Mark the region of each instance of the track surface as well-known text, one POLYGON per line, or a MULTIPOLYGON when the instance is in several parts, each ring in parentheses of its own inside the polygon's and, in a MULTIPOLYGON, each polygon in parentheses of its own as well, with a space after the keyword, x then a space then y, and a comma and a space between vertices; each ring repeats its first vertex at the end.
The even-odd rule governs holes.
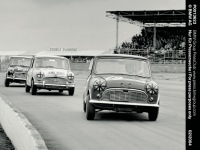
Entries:
POLYGON ((143 113, 139 114, 135 113, 118 113, 106 111, 97 113, 94 121, 87 121, 82 108, 82 98, 85 81, 86 76, 81 75, 77 75, 75 80, 76 88, 74 96, 68 96, 68 91, 60 94, 56 91, 48 91, 42 90, 37 93, 39 94, 33 97, 30 93, 26 93, 23 85, 13 84, 8 88, 4 87, 4 74, 0 73, 0 96, 8 100, 24 114, 39 132, 50 150, 124 150, 128 150, 132 149, 137 150, 181 150, 185 149, 185 80, 157 80, 160 88, 161 100, 160 113, 157 121, 155 122, 148 121, 148 117, 147 113, 143 113))

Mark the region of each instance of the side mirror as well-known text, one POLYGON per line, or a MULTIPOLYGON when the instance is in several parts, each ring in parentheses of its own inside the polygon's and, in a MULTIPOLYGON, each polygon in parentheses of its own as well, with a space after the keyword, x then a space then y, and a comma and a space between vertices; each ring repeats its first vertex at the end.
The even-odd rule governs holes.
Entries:
POLYGON ((92 69, 93 68, 89 66, 88 70, 89 68, 90 72, 92 69))

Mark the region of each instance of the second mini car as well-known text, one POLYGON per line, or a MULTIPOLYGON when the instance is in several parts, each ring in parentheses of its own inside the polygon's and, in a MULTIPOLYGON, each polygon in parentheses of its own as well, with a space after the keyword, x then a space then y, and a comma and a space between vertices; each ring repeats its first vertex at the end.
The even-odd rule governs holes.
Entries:
POLYGON ((64 92, 62 91, 67 90, 70 96, 74 95, 75 88, 74 79, 74 73, 71 71, 70 66, 69 60, 67 58, 56 56, 34 56, 32 60, 27 76, 25 88, 26 93, 31 91, 31 95, 36 95, 38 90, 42 89, 46 89, 50 91, 53 90, 57 90, 60 92, 64 92))

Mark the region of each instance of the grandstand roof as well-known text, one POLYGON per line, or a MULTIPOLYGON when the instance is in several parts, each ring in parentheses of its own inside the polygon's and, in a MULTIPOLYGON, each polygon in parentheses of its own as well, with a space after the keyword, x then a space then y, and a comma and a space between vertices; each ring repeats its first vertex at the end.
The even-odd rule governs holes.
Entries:
POLYGON ((106 11, 106 16, 115 19, 116 19, 118 16, 120 21, 126 21, 124 20, 131 21, 136 21, 140 22, 144 24, 153 23, 185 23, 186 21, 186 10, 144 10, 142 11, 106 11))
POLYGON ((43 51, 36 54, 37 55, 44 55, 42 56, 46 55, 57 56, 55 55, 60 56, 85 56, 89 57, 87 56, 92 57, 98 55, 98 54, 109 53, 109 51, 101 50, 81 50, 79 51, 43 51))
POLYGON ((0 51, 0 56, 11 56, 16 55, 14 56, 18 55, 21 55, 25 53, 25 51, 0 51))

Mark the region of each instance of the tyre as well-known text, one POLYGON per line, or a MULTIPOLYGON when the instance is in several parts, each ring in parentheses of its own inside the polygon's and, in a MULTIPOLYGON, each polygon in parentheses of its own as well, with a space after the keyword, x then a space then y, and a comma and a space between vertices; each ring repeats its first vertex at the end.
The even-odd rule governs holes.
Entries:
POLYGON ((28 83, 25 83, 25 90, 26 92, 30 92, 30 88, 32 88, 26 84, 28 83))
POLYGON ((75 88, 73 87, 74 88, 70 88, 68 91, 70 96, 73 96, 74 94, 74 92, 75 88))
POLYGON ((34 80, 32 78, 31 85, 31 93, 32 95, 36 95, 37 93, 37 88, 34 84, 34 80))
MULTIPOLYGON (((91 104, 91 103, 89 103, 89 98, 88 98, 88 100, 86 101, 86 118, 87 120, 94 120, 94 117, 95 117, 95 108, 94 105, 91 104)), ((89 97, 89 96, 88 96, 89 97)))
POLYGON ((59 90, 59 93, 63 93, 63 90, 59 90))
POLYGON ((151 108, 148 113, 149 120, 152 121, 156 121, 159 113, 159 108, 151 108))
POLYGON ((4 81, 5 87, 9 87, 10 82, 9 81, 8 79, 5 79, 5 83, 4 81))
MULTIPOLYGON (((86 104, 83 97, 83 111, 86 112, 86 104)), ((88 101, 88 96, 86 96, 86 101, 88 101)))
POLYGON ((86 111, 86 104, 83 99, 83 109, 85 113, 86 111))

